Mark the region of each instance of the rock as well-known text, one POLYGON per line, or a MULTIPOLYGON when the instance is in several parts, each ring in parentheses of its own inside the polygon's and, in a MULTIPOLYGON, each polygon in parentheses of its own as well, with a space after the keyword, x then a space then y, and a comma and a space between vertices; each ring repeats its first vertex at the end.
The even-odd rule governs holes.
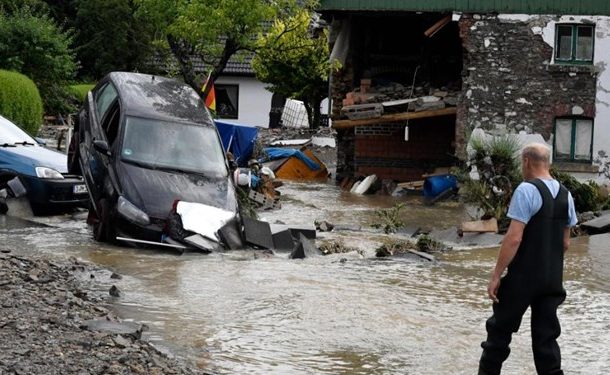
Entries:
POLYGON ((595 215, 595 213, 588 211, 589 212, 584 212, 578 215, 579 217, 579 221, 582 223, 593 220, 597 216, 602 216, 600 215, 595 215))
POLYGON ((0 251, 1 253, 5 253, 6 254, 11 253, 11 250, 9 249, 1 249, 0 251))
POLYGON ((321 221, 323 222, 317 222, 316 225, 316 229, 322 232, 329 232, 333 230, 334 229, 334 225, 326 221, 321 221))
POLYGON ((604 215, 585 222, 581 224, 581 227, 592 233, 604 233, 610 231, 610 214, 608 215, 604 215))
POLYGON ((113 338, 113 340, 115 345, 121 348, 125 348, 129 346, 131 346, 131 341, 127 339, 120 335, 119 335, 113 338))
POLYGON ((111 279, 122 279, 122 276, 121 275, 114 272, 112 272, 112 274, 110 276, 111 279))
POLYGON ((106 319, 94 319, 85 321, 80 327, 89 331, 97 332, 101 332, 120 335, 127 335, 132 337, 136 339, 140 339, 142 331, 142 325, 132 322, 118 322, 110 321, 106 319))
POLYGON ((109 294, 114 297, 120 297, 120 290, 114 284, 109 290, 109 294))

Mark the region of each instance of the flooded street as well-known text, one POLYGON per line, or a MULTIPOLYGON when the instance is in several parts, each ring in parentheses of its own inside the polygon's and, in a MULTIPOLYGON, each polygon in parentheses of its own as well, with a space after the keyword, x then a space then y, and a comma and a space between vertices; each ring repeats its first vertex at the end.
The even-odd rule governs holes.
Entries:
MULTIPOLYGON (((260 215, 272 223, 279 219, 288 224, 310 224, 315 220, 324 220, 362 230, 325 234, 327 238, 341 238, 347 243, 358 244, 366 250, 363 255, 353 253, 288 261, 288 254, 267 255, 249 251, 207 255, 189 253, 179 256, 171 252, 113 247, 94 242, 83 218, 57 217, 36 219, 42 225, 0 215, 0 248, 23 253, 32 252, 61 257, 76 256, 113 270, 125 276, 116 283, 123 294, 112 307, 123 317, 149 324, 148 339, 176 355, 184 357, 206 370, 223 374, 475 374, 481 350, 479 346, 485 335, 484 324, 491 311, 485 289, 498 249, 454 251, 443 254, 436 263, 401 260, 374 259, 374 235, 366 231, 374 216, 374 209, 391 207, 396 201, 386 197, 353 197, 330 185, 290 185, 283 187, 283 210, 260 215)), ((576 239, 567 257, 565 286, 569 297, 560 310, 563 332, 560 338, 566 374, 610 374, 610 279, 609 234, 576 239)), ((414 197, 405 211, 403 219, 407 225, 446 228, 454 226, 464 217, 464 209, 456 202, 444 203, 437 207, 425 207, 414 197)), ((506 374, 535 374, 530 346, 529 317, 527 312, 520 332, 514 336, 511 356, 506 365, 506 374)))

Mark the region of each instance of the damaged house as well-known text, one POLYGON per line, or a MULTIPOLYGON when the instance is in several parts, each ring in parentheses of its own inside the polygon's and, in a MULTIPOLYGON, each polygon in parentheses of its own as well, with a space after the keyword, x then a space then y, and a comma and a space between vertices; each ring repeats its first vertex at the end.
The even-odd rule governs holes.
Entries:
POLYGON ((332 112, 333 127, 338 131, 338 155, 337 178, 376 174, 379 178, 406 181, 416 180, 436 168, 454 165, 465 156, 466 146, 473 131, 494 135, 513 134, 539 134, 553 149, 554 164, 560 169, 582 178, 596 178, 598 169, 594 161, 599 150, 610 151, 610 73, 607 69, 610 53, 610 2, 602 1, 466 1, 432 0, 420 1, 374 0, 322 0, 320 10, 331 27, 331 56, 342 62, 342 69, 331 76, 332 112))

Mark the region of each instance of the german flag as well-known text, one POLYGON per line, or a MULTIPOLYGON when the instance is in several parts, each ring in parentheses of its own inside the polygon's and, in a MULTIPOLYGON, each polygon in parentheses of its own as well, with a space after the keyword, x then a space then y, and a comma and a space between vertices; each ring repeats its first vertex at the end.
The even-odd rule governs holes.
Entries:
POLYGON ((215 93, 214 82, 210 80, 211 75, 211 71, 204 83, 201 91, 204 93, 206 89, 208 84, 211 86, 207 96, 206 96, 204 101, 207 108, 214 112, 216 112, 216 104, 215 93))

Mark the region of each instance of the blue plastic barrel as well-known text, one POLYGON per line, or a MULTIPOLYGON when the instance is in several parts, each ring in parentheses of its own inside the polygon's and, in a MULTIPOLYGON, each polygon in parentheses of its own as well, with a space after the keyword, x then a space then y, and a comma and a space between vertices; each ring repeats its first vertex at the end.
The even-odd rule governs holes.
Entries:
POLYGON ((447 190, 451 188, 453 189, 457 188, 457 178, 453 175, 447 174, 445 175, 440 175, 427 177, 424 182, 423 189, 424 196, 428 198, 433 198, 437 196, 447 190))

